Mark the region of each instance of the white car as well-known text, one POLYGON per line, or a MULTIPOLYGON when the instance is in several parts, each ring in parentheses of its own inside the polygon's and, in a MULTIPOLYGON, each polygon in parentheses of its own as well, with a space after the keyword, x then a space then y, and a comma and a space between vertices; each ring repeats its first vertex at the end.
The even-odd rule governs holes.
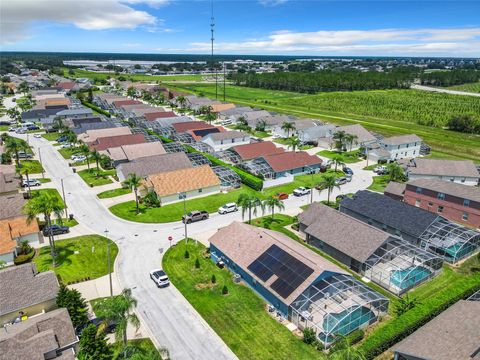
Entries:
POLYGON ((40 186, 41 184, 41 182, 39 180, 35 179, 30 179, 28 180, 24 180, 22 181, 22 185, 23 187, 34 186, 40 186))
POLYGON ((225 214, 238 211, 238 208, 236 204, 234 203, 227 203, 218 209, 218 213, 221 214, 225 214))
POLYGON ((164 287, 169 286, 170 282, 168 277, 164 271, 160 269, 155 269, 150 272, 150 278, 154 281, 158 288, 159 287, 164 287))
POLYGON ((37 133, 35 133, 34 136, 34 138, 40 138, 43 136, 41 134, 37 133))
POLYGON ((86 156, 80 155, 72 155, 71 158, 72 161, 77 162, 85 161, 86 160, 86 156))
POLYGON ((381 172, 382 173, 387 171, 387 168, 384 166, 378 166, 374 168, 373 171, 373 172, 377 173, 381 172))
POLYGON ((60 148, 71 148, 72 146, 72 144, 68 143, 61 145, 60 148))
POLYGON ((310 194, 311 190, 311 189, 303 187, 298 187, 293 191, 293 195, 296 196, 302 196, 310 194))

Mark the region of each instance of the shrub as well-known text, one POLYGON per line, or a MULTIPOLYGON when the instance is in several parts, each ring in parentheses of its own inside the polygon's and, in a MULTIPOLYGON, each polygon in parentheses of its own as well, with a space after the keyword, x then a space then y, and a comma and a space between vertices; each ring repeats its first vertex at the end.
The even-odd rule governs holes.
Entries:
POLYGON ((189 252, 187 251, 189 250, 185 250, 184 257, 186 259, 188 259, 190 256, 189 252))
POLYGON ((200 268, 200 263, 198 257, 195 261, 195 268, 198 269, 200 268))
POLYGON ((226 285, 224 285, 222 289, 222 293, 223 295, 227 295, 228 293, 228 289, 226 285))
POLYGON ((365 335, 365 333, 362 329, 358 329, 354 331, 347 336, 348 342, 351 345, 353 345, 357 343, 362 340, 365 335))
POLYGON ((111 117, 111 115, 108 111, 104 110, 93 104, 86 101, 82 101, 82 105, 83 105, 90 108, 95 111, 104 115, 108 117, 111 117))
POLYGON ((32 250, 29 254, 25 254, 19 255, 18 256, 14 258, 14 263, 15 265, 19 265, 27 263, 31 261, 35 254, 35 252, 32 248, 32 250))
POLYGON ((308 327, 303 329, 303 341, 307 344, 312 344, 314 343, 316 339, 316 335, 314 330, 312 328, 308 328, 308 327))
POLYGON ((211 283, 214 284, 216 283, 216 278, 214 274, 213 274, 211 278, 211 283))

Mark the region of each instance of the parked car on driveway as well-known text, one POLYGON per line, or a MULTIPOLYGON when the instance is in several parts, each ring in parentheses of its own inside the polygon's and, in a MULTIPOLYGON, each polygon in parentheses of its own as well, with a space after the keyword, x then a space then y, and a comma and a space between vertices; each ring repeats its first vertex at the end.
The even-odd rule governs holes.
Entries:
POLYGON ((343 172, 346 174, 352 175, 354 174, 352 169, 348 167, 343 167, 343 172))
POLYGON ((72 154, 71 159, 73 162, 78 162, 85 161, 87 159, 86 156, 82 155, 73 155, 72 154))
POLYGON ((352 178, 352 175, 348 174, 346 174, 345 177, 347 180, 347 182, 351 182, 352 178))
POLYGON ((65 226, 55 225, 55 224, 50 226, 45 226, 42 231, 44 236, 48 236, 51 232, 52 235, 56 235, 69 233, 69 227, 65 226))
POLYGON ((283 200, 288 199, 289 195, 287 193, 281 192, 274 195, 274 197, 278 198, 276 199, 283 200))
POLYGON ((169 279, 165 272, 163 270, 159 269, 155 269, 150 272, 150 278, 154 281, 158 288, 159 287, 165 287, 169 285, 170 284, 169 279))
POLYGON ((339 177, 335 179, 336 186, 337 185, 342 185, 347 183, 348 181, 346 177, 339 177))
POLYGON ((40 138, 43 136, 39 133, 35 133, 33 136, 35 137, 33 138, 40 138))
POLYGON ((68 140, 66 136, 61 136, 57 138, 56 141, 59 142, 66 142, 68 140))
POLYGON ((28 127, 27 125, 27 130, 39 130, 40 128, 39 126, 35 125, 29 125, 28 127))
POLYGON ((234 203, 227 203, 218 209, 218 213, 223 215, 224 214, 225 214, 238 211, 238 208, 236 204, 234 203))
POLYGON ((205 220, 209 218, 209 213, 206 211, 202 211, 194 210, 196 211, 192 211, 183 216, 182 217, 182 222, 184 223, 186 222, 187 224, 198 221, 205 220))
POLYGON ((311 189, 303 187, 298 187, 293 191, 293 195, 296 196, 302 196, 310 194, 311 190, 311 189))
POLYGON ((40 186, 41 184, 41 182, 37 179, 30 179, 28 180, 23 180, 22 182, 22 186, 24 187, 26 187, 31 186, 29 187, 36 186, 40 186))
POLYGON ((16 132, 17 128, 18 127, 11 127, 7 130, 10 132, 16 132))
POLYGON ((389 170, 387 170, 386 166, 378 166, 374 168, 373 171, 374 172, 380 175, 381 174, 387 174, 385 173, 389 170))
POLYGON ((21 159, 29 159, 33 157, 33 155, 28 153, 26 153, 23 151, 19 151, 18 154, 18 158, 21 159))

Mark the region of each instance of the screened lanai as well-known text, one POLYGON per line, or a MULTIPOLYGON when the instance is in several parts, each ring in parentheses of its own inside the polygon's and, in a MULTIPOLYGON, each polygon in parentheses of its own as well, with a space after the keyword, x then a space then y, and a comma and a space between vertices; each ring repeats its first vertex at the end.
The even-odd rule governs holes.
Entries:
POLYGON ((240 166, 248 172, 249 172, 257 176, 263 176, 263 178, 273 178, 274 174, 274 172, 270 165, 262 159, 255 159, 250 161, 242 163, 240 166))
POLYGON ((390 237, 389 240, 382 244, 368 259, 365 263, 365 267, 364 276, 388 290, 398 295, 418 285, 424 281, 436 275, 442 269, 443 260, 440 256, 430 253, 403 240, 398 238, 390 237))
POLYGON ((346 335, 355 330, 371 324, 376 321, 379 316, 386 314, 388 307, 388 299, 375 292, 351 276, 342 274, 335 274, 311 285, 290 305, 291 313, 291 321, 301 329, 307 328, 313 328, 319 341, 326 347, 333 343, 336 335, 346 335))
POLYGON ((420 246, 425 249, 432 252, 443 256, 445 260, 451 263, 455 263, 471 255, 480 250, 480 233, 476 231, 452 222, 444 218, 438 217, 425 231, 420 237, 420 246))

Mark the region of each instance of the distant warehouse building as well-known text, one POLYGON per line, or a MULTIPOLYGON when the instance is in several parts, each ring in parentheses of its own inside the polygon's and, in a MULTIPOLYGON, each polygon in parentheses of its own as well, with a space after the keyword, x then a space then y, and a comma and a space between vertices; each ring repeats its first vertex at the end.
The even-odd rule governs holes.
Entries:
POLYGON ((373 323, 388 310, 388 300, 361 283, 337 266, 281 233, 233 221, 229 226, 222 228, 210 238, 210 252, 212 260, 217 263, 222 262, 280 313, 301 329, 308 328, 314 329, 317 339, 325 346, 329 346, 335 339, 336 334, 346 335, 359 328, 363 328, 373 323))

